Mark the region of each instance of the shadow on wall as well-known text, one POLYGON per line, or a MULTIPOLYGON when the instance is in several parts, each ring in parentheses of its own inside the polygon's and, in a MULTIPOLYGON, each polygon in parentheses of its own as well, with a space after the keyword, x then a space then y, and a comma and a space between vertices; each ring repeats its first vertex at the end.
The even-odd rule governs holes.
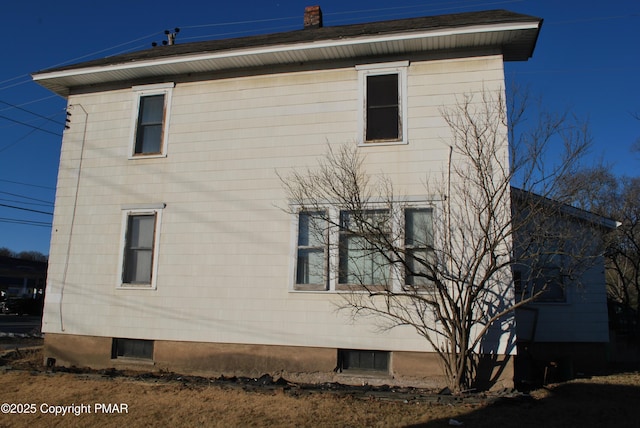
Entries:
POLYGON ((493 323, 487 332, 482 338, 479 351, 473 364, 474 381, 471 386, 474 391, 483 391, 507 388, 513 388, 514 374, 514 358, 511 354, 514 350, 516 341, 513 315, 507 315, 493 323), (499 349, 501 338, 507 345, 505 350, 499 349))

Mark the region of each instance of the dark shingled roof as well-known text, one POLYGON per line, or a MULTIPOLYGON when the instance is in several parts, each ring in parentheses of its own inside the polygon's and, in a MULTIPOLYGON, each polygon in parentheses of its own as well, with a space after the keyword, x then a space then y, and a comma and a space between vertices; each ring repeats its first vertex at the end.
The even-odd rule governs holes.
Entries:
POLYGON ((108 57, 71 65, 43 70, 35 74, 127 63, 203 53, 220 52, 243 48, 263 47, 355 38, 364 36, 387 35, 397 33, 409 33, 419 31, 513 23, 527 21, 536 21, 541 23, 542 19, 533 16, 515 13, 505 10, 491 10, 485 11, 442 15, 330 27, 310 28, 287 32, 228 39, 160 46, 140 51, 108 57))

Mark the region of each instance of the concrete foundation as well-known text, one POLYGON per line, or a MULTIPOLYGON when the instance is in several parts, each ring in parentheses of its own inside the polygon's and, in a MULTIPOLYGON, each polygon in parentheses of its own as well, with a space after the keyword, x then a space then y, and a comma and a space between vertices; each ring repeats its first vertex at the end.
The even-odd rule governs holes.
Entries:
MULTIPOLYGON (((326 348, 232 344, 168 341, 154 341, 153 360, 130 358, 112 358, 112 338, 46 333, 44 344, 44 360, 50 365, 69 367, 89 367, 95 369, 113 368, 152 371, 166 371, 210 377, 230 376, 259 377, 266 374, 296 382, 310 383, 337 382, 345 384, 358 384, 411 386, 427 388, 441 388, 446 385, 441 363, 436 354, 419 352, 391 352, 389 373, 347 370, 340 373, 337 369, 337 348, 326 348)), ((480 359, 486 363, 478 365, 478 386, 484 389, 513 387, 513 369, 512 358, 506 356, 488 357, 480 359)))

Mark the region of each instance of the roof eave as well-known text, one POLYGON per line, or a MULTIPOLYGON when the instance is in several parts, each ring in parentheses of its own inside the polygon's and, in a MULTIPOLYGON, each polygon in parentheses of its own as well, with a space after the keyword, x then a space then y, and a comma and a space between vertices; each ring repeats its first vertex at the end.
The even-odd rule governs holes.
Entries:
POLYGON ((541 25, 541 20, 424 30, 404 31, 391 34, 380 34, 306 42, 270 45, 159 57, 145 60, 122 62, 96 66, 71 68, 33 73, 33 79, 39 84, 62 96, 66 96, 73 87, 164 75, 174 75, 183 73, 226 70, 243 67, 242 63, 261 66, 317 60, 326 61, 341 59, 356 52, 375 52, 377 47, 393 50, 392 54, 408 54, 428 50, 427 46, 445 46, 449 49, 462 48, 478 48, 497 47, 502 51, 506 61, 519 61, 526 60, 532 55, 541 25), (418 45, 423 49, 415 50, 418 45))

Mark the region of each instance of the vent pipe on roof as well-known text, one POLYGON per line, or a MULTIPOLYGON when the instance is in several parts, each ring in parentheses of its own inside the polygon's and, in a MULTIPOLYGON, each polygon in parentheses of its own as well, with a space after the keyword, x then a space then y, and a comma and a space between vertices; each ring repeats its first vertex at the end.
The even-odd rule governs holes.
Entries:
POLYGON ((322 12, 319 6, 306 6, 304 13, 304 29, 311 28, 319 28, 323 26, 322 16, 322 12))

